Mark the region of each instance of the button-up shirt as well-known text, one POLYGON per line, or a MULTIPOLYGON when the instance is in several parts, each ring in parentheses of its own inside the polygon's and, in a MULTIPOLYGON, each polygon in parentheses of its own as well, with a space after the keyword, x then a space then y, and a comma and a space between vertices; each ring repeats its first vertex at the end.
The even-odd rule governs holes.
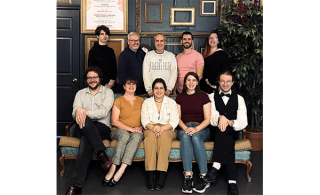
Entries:
POLYGON ((167 97, 168 96, 164 96, 161 108, 160 113, 158 111, 157 106, 156 106, 154 97, 153 97, 146 99, 142 105, 141 116, 141 122, 144 128, 146 129, 146 125, 149 123, 154 124, 160 124, 164 125, 169 124, 172 126, 173 130, 178 126, 179 120, 179 115, 176 102, 172 99, 167 97))
MULTIPOLYGON (((243 129, 248 125, 247 118, 247 112, 244 99, 242 96, 238 95, 238 103, 237 118, 234 122, 233 126, 232 126, 235 131, 238 131, 243 129)), ((211 117, 210 122, 213 126, 217 126, 218 124, 218 119, 220 115, 218 111, 216 109, 214 98, 214 93, 211 93, 209 96, 210 101, 211 99, 211 117)), ((223 96, 222 99, 225 105, 228 103, 229 97, 225 96, 223 96)), ((231 90, 227 93, 231 94, 231 90)), ((221 92, 222 91, 219 91, 219 95, 221 92)))
POLYGON ((114 101, 114 94, 112 90, 104 86, 100 85, 100 88, 98 92, 94 95, 90 92, 89 87, 83 89, 78 91, 75 97, 75 99, 73 105, 73 110, 72 115, 75 120, 76 118, 76 109, 80 107, 88 111, 88 117, 94 121, 96 121, 100 122, 104 124, 110 128, 112 127, 110 119, 111 119, 111 109, 113 105, 114 101))

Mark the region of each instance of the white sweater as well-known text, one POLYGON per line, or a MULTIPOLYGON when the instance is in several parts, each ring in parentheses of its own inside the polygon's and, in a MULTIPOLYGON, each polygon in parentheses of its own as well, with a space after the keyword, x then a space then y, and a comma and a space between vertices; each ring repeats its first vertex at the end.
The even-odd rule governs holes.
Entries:
POLYGON ((160 54, 156 53, 153 49, 153 51, 148 52, 145 56, 143 64, 143 79, 145 88, 148 93, 152 93, 152 85, 153 81, 157 78, 162 78, 165 82, 167 86, 167 88, 171 91, 173 90, 177 79, 177 62, 174 54, 165 50, 164 51, 164 52, 160 54))

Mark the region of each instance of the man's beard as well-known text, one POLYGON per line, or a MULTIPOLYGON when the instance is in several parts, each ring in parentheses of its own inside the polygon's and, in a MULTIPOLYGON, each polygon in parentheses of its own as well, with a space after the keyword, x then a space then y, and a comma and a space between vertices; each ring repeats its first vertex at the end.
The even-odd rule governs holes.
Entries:
POLYGON ((100 86, 100 82, 90 82, 88 85, 89 89, 94 90, 95 90, 100 86), (90 84, 93 83, 97 83, 95 87, 91 87, 90 84))
POLYGON ((190 46, 184 46, 187 44, 183 44, 183 48, 186 49, 187 49, 191 48, 192 44, 191 42, 189 45, 190 46))

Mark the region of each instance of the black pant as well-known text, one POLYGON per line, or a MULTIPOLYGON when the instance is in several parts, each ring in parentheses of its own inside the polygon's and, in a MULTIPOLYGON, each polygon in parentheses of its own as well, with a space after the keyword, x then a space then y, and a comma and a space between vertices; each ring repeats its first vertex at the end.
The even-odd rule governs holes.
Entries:
POLYGON ((106 139, 110 140, 110 135, 111 131, 109 127, 104 124, 99 122, 93 121, 87 116, 85 122, 85 126, 81 130, 77 124, 76 135, 77 138, 81 139, 78 153, 74 168, 73 174, 71 178, 69 178, 69 185, 73 186, 82 187, 86 174, 87 168, 90 162, 93 152, 95 156, 98 150, 105 150, 106 148, 103 143, 102 140, 106 139))
POLYGON ((237 137, 238 132, 234 131, 232 127, 228 126, 226 130, 227 131, 221 132, 221 130, 217 127, 213 127, 213 137, 214 143, 213 156, 212 161, 215 162, 221 163, 226 165, 227 173, 230 181, 231 180, 236 180, 236 173, 235 156, 235 152, 234 148, 237 137))

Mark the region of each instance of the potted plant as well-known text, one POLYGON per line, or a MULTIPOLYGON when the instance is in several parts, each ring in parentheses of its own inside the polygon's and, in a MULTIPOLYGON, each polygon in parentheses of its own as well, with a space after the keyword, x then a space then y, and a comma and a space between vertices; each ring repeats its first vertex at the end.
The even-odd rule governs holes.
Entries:
POLYGON ((257 0, 252 1, 244 0, 238 0, 237 3, 230 1, 223 1, 221 6, 222 12, 222 21, 218 29, 220 42, 224 50, 226 51, 231 62, 231 70, 235 76, 238 90, 244 92, 244 96, 248 110, 251 115, 248 119, 251 119, 251 126, 246 128, 247 132, 247 137, 251 142, 254 151, 262 150, 262 128, 260 125, 260 120, 262 120, 263 86, 263 24, 263 11, 262 6, 259 6, 257 0), (256 140, 250 140, 254 136, 260 136, 260 138, 253 138, 255 139, 260 139, 261 137, 260 143, 255 143, 256 140))

